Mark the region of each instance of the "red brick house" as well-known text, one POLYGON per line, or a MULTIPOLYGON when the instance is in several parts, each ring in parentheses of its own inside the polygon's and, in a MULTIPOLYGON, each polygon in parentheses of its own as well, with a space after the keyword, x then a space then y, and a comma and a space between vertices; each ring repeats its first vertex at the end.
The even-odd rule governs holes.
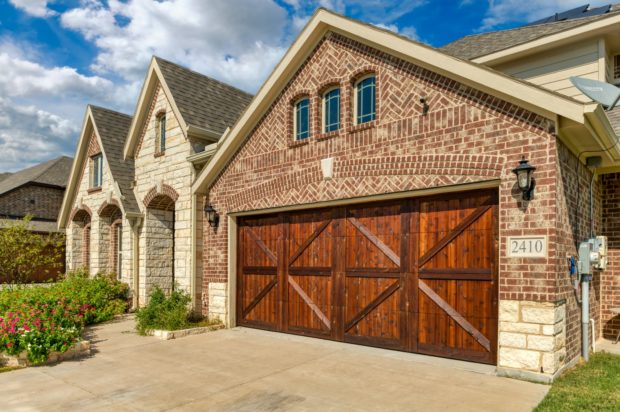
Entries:
MULTIPOLYGON (((57 226, 57 217, 60 210, 73 159, 63 156, 14 173, 0 174, 0 226, 11 224, 17 219, 21 219, 28 215, 32 216, 30 227, 34 232, 44 234, 58 231, 57 226)), ((64 255, 62 259, 63 267, 47 272, 43 269, 30 280, 40 282, 54 278, 60 273, 64 273, 64 255)))
MULTIPOLYGON (((566 259, 576 254, 579 242, 589 237, 591 226, 612 236, 613 197, 619 189, 614 177, 595 177, 618 168, 620 156, 612 117, 598 103, 577 100, 563 93, 448 54, 375 27, 319 9, 195 180, 194 193, 205 196, 205 222, 203 244, 203 313, 224 318, 230 326, 239 325, 493 364, 503 374, 547 381, 580 358, 580 309, 566 259), (533 199, 525 200, 512 171, 523 158, 535 167, 533 199), (598 169, 586 167, 584 153, 602 156, 598 169), (588 189, 593 177, 592 217, 588 189), (528 252, 522 242, 537 245, 528 252)), ((590 317, 596 321, 598 338, 604 318, 601 303, 617 295, 616 255, 612 249, 609 269, 594 275, 590 317)))

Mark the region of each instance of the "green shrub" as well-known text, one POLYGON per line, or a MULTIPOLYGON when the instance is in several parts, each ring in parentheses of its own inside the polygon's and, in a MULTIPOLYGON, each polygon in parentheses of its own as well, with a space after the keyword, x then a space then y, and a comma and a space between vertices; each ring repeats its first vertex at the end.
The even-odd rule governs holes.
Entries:
POLYGON ((48 286, 28 287, 17 287, 0 291, 0 351, 13 356, 27 350, 29 360, 34 363, 46 362, 51 351, 66 352, 79 338, 85 325, 96 323, 110 319, 126 310, 128 287, 110 276, 100 275, 90 279, 85 272, 77 272, 66 276, 62 281, 48 286))
POLYGON ((191 313, 187 305, 191 302, 191 297, 183 291, 173 290, 168 297, 159 287, 155 286, 150 294, 148 304, 136 312, 136 328, 139 334, 146 335, 150 331, 157 329, 162 330, 178 330, 188 327, 191 313))

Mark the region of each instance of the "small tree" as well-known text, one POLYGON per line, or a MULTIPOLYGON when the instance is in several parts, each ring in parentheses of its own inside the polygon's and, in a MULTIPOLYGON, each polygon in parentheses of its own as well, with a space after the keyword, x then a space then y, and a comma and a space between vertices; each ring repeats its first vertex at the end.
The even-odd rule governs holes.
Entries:
POLYGON ((64 235, 59 233, 51 233, 46 235, 32 232, 29 228, 32 216, 26 216, 22 220, 18 220, 0 228, 0 283, 24 283, 30 280, 32 276, 39 271, 49 273, 50 269, 59 269, 62 265, 61 261, 64 243, 64 235))

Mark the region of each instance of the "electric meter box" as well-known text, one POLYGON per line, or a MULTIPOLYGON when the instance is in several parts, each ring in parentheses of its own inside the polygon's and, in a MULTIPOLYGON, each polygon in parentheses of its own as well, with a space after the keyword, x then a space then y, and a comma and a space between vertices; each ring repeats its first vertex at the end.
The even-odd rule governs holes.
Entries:
POLYGON ((598 270, 605 270, 607 266, 608 260, 608 240, 606 236, 596 236, 596 243, 595 250, 598 246, 599 261, 594 267, 598 270))

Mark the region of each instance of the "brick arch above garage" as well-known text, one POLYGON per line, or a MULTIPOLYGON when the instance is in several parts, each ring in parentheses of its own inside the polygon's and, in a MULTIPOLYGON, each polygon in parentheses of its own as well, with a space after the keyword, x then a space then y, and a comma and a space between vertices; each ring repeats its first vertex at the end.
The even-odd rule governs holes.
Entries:
POLYGON ((307 203, 345 199, 403 191, 409 191, 495 180, 501 179, 504 168, 505 158, 501 156, 477 155, 429 154, 425 155, 408 155, 346 159, 335 159, 333 169, 333 179, 324 179, 319 161, 305 169, 281 175, 224 199, 228 212, 235 212, 264 209, 307 203))

